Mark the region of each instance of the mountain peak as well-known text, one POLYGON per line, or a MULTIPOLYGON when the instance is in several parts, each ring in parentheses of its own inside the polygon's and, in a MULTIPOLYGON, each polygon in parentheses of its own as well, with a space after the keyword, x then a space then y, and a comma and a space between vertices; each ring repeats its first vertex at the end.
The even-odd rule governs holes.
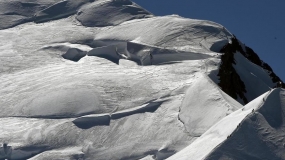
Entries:
POLYGON ((13 0, 0 2, 0 117, 0 155, 0 159, 96 159, 100 160, 111 159, 148 159, 152 160, 173 159, 207 159, 237 158, 252 159, 256 157, 263 159, 270 157, 284 159, 283 137, 284 105, 284 84, 267 64, 261 60, 253 50, 243 44, 223 26, 211 21, 184 18, 176 15, 164 16, 156 16, 129 0, 66 0, 62 1, 50 0, 13 0))

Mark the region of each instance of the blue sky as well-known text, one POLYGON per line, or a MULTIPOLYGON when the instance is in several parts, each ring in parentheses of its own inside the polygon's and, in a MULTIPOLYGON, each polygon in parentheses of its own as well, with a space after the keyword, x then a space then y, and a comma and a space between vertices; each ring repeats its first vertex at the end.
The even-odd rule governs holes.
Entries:
POLYGON ((264 61, 269 64, 280 78, 285 82, 285 50, 283 49, 285 46, 285 0, 241 0, 237 1, 229 0, 219 0, 215 1, 211 0, 180 0, 176 1, 172 0, 132 0, 154 14, 159 16, 173 14, 177 14, 184 17, 198 19, 210 20, 221 24, 224 26, 239 39, 248 46, 252 48, 260 57, 264 61))

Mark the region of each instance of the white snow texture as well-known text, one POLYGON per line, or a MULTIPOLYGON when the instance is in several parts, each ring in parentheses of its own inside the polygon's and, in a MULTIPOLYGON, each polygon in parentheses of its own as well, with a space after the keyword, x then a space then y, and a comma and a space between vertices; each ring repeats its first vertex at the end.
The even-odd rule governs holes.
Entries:
POLYGON ((173 15, 165 16, 156 16, 129 0, 65 0, 61 1, 49 0, 2 0, 0 4, 0 141, 0 159, 22 160, 26 159, 35 160, 67 159, 74 160, 161 160, 165 159, 176 160, 262 160, 272 160, 285 159, 285 92, 282 88, 274 89, 270 88, 273 83, 265 70, 253 64, 239 53, 235 55, 236 63, 234 67, 247 87, 246 97, 254 100, 244 106, 221 90, 218 85, 219 81, 218 72, 222 54, 218 52, 230 41, 233 35, 221 25, 210 21, 185 18, 173 15))

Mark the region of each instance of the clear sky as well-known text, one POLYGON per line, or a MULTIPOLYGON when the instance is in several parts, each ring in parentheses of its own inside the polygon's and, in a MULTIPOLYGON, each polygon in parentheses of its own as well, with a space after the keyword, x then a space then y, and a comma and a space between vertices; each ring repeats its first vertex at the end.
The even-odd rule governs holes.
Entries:
POLYGON ((263 61, 269 64, 280 78, 285 82, 285 50, 282 48, 285 48, 285 0, 241 0, 237 1, 231 0, 175 0, 132 0, 136 3, 154 14, 158 16, 174 14, 177 14, 184 17, 196 19, 201 19, 213 21, 221 24, 224 26, 240 40, 255 51, 263 61))

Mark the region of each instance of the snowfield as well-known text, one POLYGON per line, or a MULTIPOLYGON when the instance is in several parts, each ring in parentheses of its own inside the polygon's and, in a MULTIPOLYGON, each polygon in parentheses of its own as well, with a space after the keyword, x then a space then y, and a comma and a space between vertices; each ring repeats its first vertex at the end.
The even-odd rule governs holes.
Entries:
POLYGON ((251 101, 244 106, 239 96, 236 100, 230 96, 219 87, 220 78, 218 74, 222 56, 221 49, 232 41, 233 35, 222 25, 209 21, 184 18, 172 15, 158 17, 129 0, 65 0, 60 2, 52 0, 13 0, 0 2, 0 144, 0 160, 7 158, 18 160, 28 159, 33 160, 62 159, 79 160, 83 159, 90 160, 162 160, 167 158, 172 160, 229 159, 285 159, 285 130, 284 126, 285 100, 285 90, 280 88, 273 89, 276 84, 272 81, 268 71, 254 64, 238 52, 234 56, 236 63, 234 67, 246 87, 245 97, 251 101))

